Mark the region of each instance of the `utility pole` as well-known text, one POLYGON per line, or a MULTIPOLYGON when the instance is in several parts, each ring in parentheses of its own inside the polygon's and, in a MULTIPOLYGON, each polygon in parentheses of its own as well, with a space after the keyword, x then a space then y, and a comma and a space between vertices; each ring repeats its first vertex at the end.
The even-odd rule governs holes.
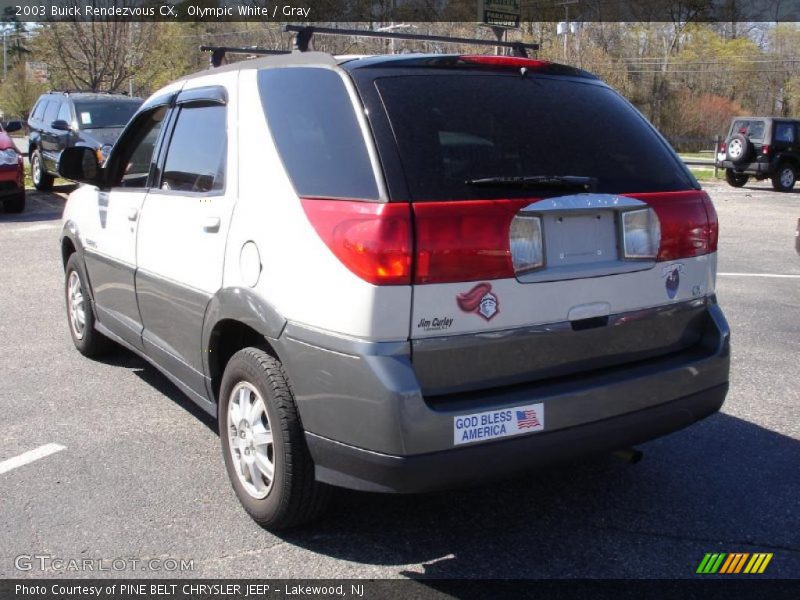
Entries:
POLYGON ((556 3, 556 6, 564 6, 565 10, 565 19, 563 52, 563 59, 566 64, 567 59, 568 37, 570 32, 569 11, 569 6, 572 5, 577 4, 579 0, 564 0, 564 1, 556 3))
POLYGON ((5 81, 7 74, 7 45, 6 41, 7 35, 7 29, 4 28, 2 32, 3 38, 3 80, 5 81))

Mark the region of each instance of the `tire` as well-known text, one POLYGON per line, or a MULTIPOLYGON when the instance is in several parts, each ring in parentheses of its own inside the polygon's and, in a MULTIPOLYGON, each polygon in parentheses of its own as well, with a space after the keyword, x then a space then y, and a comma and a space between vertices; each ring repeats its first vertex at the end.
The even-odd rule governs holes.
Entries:
POLYGON ((782 192, 790 192, 795 186, 797 175, 794 167, 788 163, 781 163, 776 171, 772 176, 772 183, 774 190, 782 192))
POLYGON ((330 487, 315 481, 314 465, 306 444, 304 434, 292 393, 281 363, 263 350, 250 347, 237 352, 228 362, 221 383, 218 419, 221 444, 226 468, 234 490, 246 512, 263 527, 274 530, 292 527, 308 522, 323 512, 330 497, 330 487), (249 408, 247 418, 239 416, 243 402, 249 408))
POLYGON ((46 172, 40 150, 37 148, 32 153, 30 158, 31 166, 31 177, 35 188, 40 191, 48 191, 52 190, 54 179, 55 178, 46 172))
POLYGON ((23 190, 15 195, 6 197, 3 201, 3 210, 7 213, 20 213, 24 211, 26 200, 25 191, 23 190))
POLYGON ((104 336, 95 329, 95 318, 92 304, 87 293, 86 279, 81 262, 77 254, 73 253, 68 259, 65 274, 65 295, 68 325, 73 342, 77 350, 86 357, 95 358, 106 354, 113 349, 113 342, 104 336), (82 327, 80 323, 81 312, 83 319, 82 327))
POLYGON ((726 143, 726 153, 729 160, 735 164, 742 164, 747 162, 752 150, 752 146, 748 138, 741 134, 737 134, 730 137, 726 143))
POLYGON ((729 185, 739 188, 744 186, 748 182, 749 178, 747 174, 735 172, 733 169, 726 169, 725 178, 729 185))

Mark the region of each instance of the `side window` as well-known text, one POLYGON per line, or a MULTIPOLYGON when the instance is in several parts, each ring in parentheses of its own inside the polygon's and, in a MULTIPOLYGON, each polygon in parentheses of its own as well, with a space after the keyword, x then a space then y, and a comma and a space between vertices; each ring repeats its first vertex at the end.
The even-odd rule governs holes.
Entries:
POLYGON ((62 102, 59 110, 57 118, 58 120, 62 120, 66 122, 71 125, 72 123, 72 117, 70 108, 70 104, 67 102, 62 102))
POLYGON ((790 143, 795 141, 795 128, 793 124, 789 123, 777 123, 775 131, 775 141, 784 142, 788 142, 790 143))
POLYGON ((146 187, 154 158, 154 152, 167 112, 167 106, 162 106, 139 116, 133 125, 117 143, 110 159, 109 169, 115 174, 113 187, 139 188, 146 187))
POLYGON ((46 109, 49 102, 43 99, 39 101, 34 110, 31 117, 32 120, 42 120, 46 109))
POLYGON ((332 70, 309 68, 264 69, 257 74, 262 103, 273 138, 296 191, 300 196, 359 199, 377 199, 379 194, 363 133, 359 125, 353 103, 340 76, 332 70))
POLYGON ((202 193, 224 190, 227 146, 226 108, 222 105, 204 105, 200 106, 184 105, 180 110, 168 147, 160 185, 160 189, 202 193))
POLYGON ((57 119, 58 112, 61 104, 59 101, 50 101, 48 105, 44 114, 44 121, 46 126, 49 127, 52 122, 57 119))

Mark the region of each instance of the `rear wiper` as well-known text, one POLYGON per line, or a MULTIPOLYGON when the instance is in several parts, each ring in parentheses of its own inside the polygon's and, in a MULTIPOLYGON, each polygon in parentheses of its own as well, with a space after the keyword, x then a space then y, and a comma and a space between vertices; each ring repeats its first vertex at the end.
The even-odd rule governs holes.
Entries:
POLYGON ((469 179, 464 182, 468 185, 490 187, 511 187, 523 189, 540 189, 544 188, 555 189, 577 189, 585 191, 590 191, 596 189, 598 179, 594 177, 580 176, 535 175, 533 176, 510 176, 469 179))

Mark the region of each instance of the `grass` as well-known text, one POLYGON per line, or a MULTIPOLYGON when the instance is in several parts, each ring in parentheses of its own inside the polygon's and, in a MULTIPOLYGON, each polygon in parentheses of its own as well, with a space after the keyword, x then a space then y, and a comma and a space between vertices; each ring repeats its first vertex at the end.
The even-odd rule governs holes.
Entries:
POLYGON ((702 159, 706 159, 713 160, 715 156, 713 152, 682 152, 678 154, 681 158, 702 159))
POLYGON ((699 181, 720 181, 724 179, 724 171, 720 170, 718 175, 715 179, 714 174, 714 168, 693 167, 689 169, 699 181))

